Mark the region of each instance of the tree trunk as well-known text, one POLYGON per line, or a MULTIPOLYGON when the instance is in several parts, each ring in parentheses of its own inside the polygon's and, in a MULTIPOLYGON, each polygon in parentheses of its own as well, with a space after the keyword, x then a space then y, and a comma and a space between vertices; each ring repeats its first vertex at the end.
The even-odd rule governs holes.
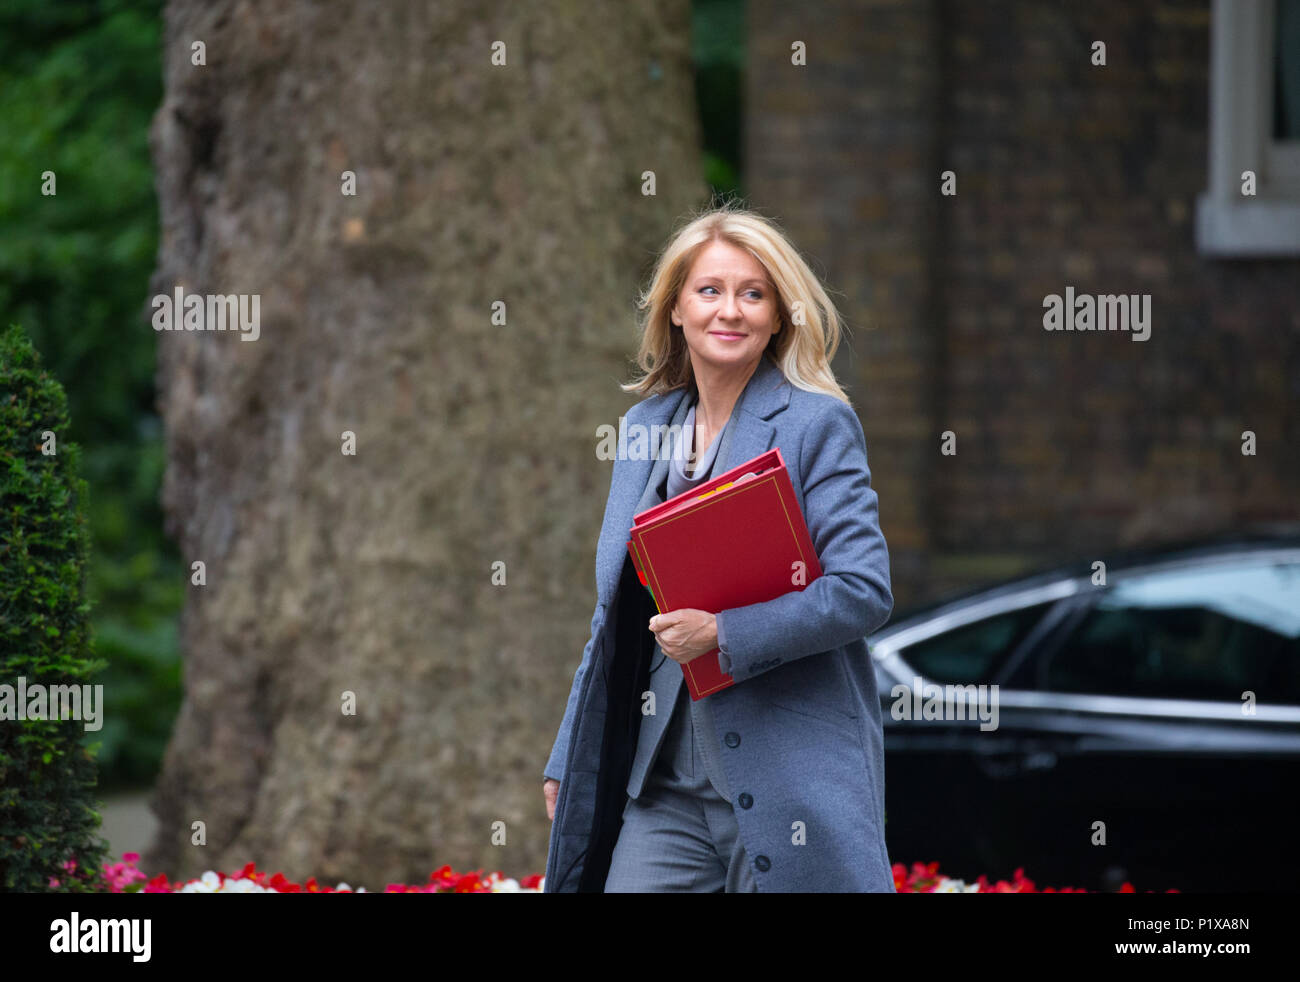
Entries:
POLYGON ((440 864, 520 876, 543 870, 548 834, 541 779, 594 606, 594 552, 612 464, 596 459, 596 432, 636 400, 619 390, 636 344, 634 297, 654 250, 702 195, 686 0, 623 0, 616 4, 455 0, 433 4, 172 1, 166 6, 165 97, 151 131, 164 234, 150 294, 258 295, 261 333, 255 341, 212 331, 159 331, 159 405, 166 424, 165 508, 185 564, 204 563, 206 583, 189 585, 182 625, 185 693, 153 804, 162 826, 144 868, 178 877, 255 862, 262 868, 380 890, 390 881, 421 882, 440 864), (642 195, 642 172, 655 172, 659 195, 642 195), (343 194, 343 172, 356 172, 356 196, 343 194), (207 65, 192 65, 194 42, 202 42, 207 65), (355 433, 355 455, 344 454, 344 431, 355 433), (492 63, 495 43, 504 43, 505 66, 492 63), (505 304, 506 324, 492 322, 496 302, 505 304))

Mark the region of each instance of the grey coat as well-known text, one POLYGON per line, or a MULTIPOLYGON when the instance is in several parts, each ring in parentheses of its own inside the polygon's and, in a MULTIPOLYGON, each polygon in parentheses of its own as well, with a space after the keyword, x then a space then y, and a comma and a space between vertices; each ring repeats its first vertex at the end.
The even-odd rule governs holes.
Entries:
MULTIPOLYGON (((743 392, 713 473, 717 474, 779 446, 824 573, 800 592, 717 613, 721 667, 733 675, 736 684, 709 697, 738 827, 760 892, 885 891, 895 889, 884 840, 884 758, 879 696, 864 637, 886 621, 893 607, 886 542, 879 528, 877 495, 871 487, 863 429, 853 409, 834 397, 793 387, 765 353, 743 392)), ((561 780, 546 865, 545 892, 601 891, 618 832, 641 721, 640 694, 647 690, 654 638, 645 624, 655 611, 627 556, 628 531, 656 460, 616 459, 596 556, 597 601, 586 646, 544 775, 561 780)), ((626 413, 627 426, 667 424, 688 392, 683 388, 643 400, 626 413)))

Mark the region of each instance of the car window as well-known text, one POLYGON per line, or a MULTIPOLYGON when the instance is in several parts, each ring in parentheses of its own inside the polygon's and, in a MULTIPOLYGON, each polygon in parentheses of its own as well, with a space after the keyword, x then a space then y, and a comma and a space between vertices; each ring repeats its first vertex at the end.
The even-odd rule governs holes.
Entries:
POLYGON ((1241 701, 1243 692, 1252 691, 1258 703, 1300 704, 1300 563, 1241 562, 1120 579, 1106 592, 1040 670, 1040 687, 1052 691, 1183 699, 1241 701))
POLYGON ((961 684, 990 682, 1001 665, 1029 631, 1053 605, 1054 601, 1029 606, 974 622, 901 648, 899 653, 905 662, 925 677, 939 682, 961 684))

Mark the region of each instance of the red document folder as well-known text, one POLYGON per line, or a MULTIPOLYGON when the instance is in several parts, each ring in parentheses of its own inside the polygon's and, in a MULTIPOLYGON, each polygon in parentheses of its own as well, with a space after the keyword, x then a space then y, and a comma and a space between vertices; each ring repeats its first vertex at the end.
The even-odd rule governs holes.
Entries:
MULTIPOLYGON (((712 613, 766 601, 803 588, 821 575, 821 568, 778 447, 635 516, 628 548, 640 580, 648 587, 660 612, 692 607, 712 613)), ((716 648, 682 667, 693 701, 734 684, 732 675, 722 672, 716 648)))

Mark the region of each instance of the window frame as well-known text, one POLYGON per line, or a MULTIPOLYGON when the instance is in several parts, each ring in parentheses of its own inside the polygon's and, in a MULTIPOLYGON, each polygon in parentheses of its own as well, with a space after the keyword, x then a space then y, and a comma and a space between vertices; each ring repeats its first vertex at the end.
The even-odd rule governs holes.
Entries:
POLYGON ((996 617, 1043 604, 1048 605, 1040 617, 998 667, 995 681, 1004 677, 1021 662, 1028 643, 1038 637, 1044 625, 1054 622, 1058 611, 1081 591, 1081 579, 1070 578, 1002 595, 958 602, 953 609, 937 611, 918 624, 900 631, 870 646, 873 661, 891 682, 911 685, 916 676, 928 682, 939 681, 929 677, 906 659, 906 651, 911 646, 941 635, 996 617))
POLYGON ((897 649, 897 656, 912 670, 914 675, 940 685, 974 685, 1003 684, 1024 659, 1025 653, 1059 625, 1062 609, 1076 602, 1074 597, 1055 599, 1048 597, 1033 603, 1010 607, 993 614, 950 627, 945 631, 922 638, 913 638, 908 644, 897 649), (974 681, 957 681, 953 679, 936 677, 919 665, 910 653, 919 645, 924 645, 942 636, 977 627, 998 619, 1032 612, 1036 610, 1040 612, 1025 628, 1014 636, 1009 648, 996 655, 988 678, 974 681))
POLYGON ((1207 190, 1197 197, 1195 229, 1197 250, 1203 255, 1220 258, 1241 258, 1300 255, 1300 140, 1276 141, 1272 136, 1275 29, 1275 0, 1213 0, 1210 34, 1211 47, 1207 190), (1256 174, 1256 196, 1241 195, 1241 174, 1248 169, 1256 174))

